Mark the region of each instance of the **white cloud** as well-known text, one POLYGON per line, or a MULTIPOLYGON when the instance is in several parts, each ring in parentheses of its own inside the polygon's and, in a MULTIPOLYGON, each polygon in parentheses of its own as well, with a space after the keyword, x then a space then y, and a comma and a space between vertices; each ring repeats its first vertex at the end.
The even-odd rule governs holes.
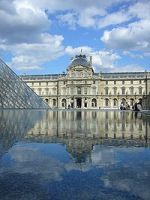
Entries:
POLYGON ((150 11, 149 13, 150 9, 150 2, 148 1, 141 1, 143 2, 138 2, 135 4, 129 7, 129 14, 131 14, 131 15, 140 19, 150 19, 150 11))
POLYGON ((115 68, 115 64, 118 59, 120 59, 120 56, 114 53, 107 51, 96 51, 98 52, 93 52, 92 55, 93 59, 93 63, 95 70, 96 71, 100 71, 102 70, 109 71, 115 68))
MULTIPOLYGON (((77 51, 77 48, 67 47, 68 48, 63 47, 63 35, 51 35, 50 32, 52 22, 58 22, 63 23, 73 29, 77 26, 88 28, 97 28, 101 29, 110 25, 119 25, 120 27, 109 30, 105 30, 101 39, 109 48, 119 48, 127 50, 134 49, 149 51, 150 47, 150 21, 149 23, 150 16, 149 12, 150 8, 150 3, 147 1, 138 2, 134 0, 132 1, 132 5, 121 7, 130 0, 110 0, 106 1, 100 0, 88 0, 64 0, 66 1, 58 0, 31 0, 0 0, 0 21, 2 22, 0 28, 0 49, 2 50, 9 51, 13 56, 10 64, 19 69, 39 69, 43 64, 64 54, 65 53, 71 55, 71 51, 77 51), (112 6, 117 6, 117 11, 115 12, 111 10, 112 6), (120 24, 124 24, 124 22, 129 23, 127 26, 120 26, 120 24), (132 24, 129 20, 133 20, 132 24)), ((83 50, 85 53, 93 55, 93 63, 96 70, 106 69, 114 69, 115 63, 119 58, 118 54, 106 51, 95 51, 91 48, 87 46, 83 50)))
POLYGON ((13 1, 10 3, 10 7, 11 11, 7 10, 8 6, 7 1, 1 1, 0 4, 0 21, 2 22, 0 28, 0 40, 2 41, 6 44, 11 43, 32 42, 32 43, 39 40, 40 35, 43 31, 47 30, 51 22, 48 18, 44 11, 37 7, 39 6, 34 6, 28 1, 13 1), (2 9, 1 7, 2 4, 2 9))
POLYGON ((67 13, 62 15, 58 15, 57 18, 60 22, 61 23, 68 25, 71 29, 75 29, 75 28, 77 24, 77 14, 73 12, 69 12, 71 13, 67 13))
POLYGON ((115 25, 123 23, 129 21, 131 19, 131 15, 130 15, 124 11, 123 10, 121 11, 116 12, 109 14, 108 14, 103 18, 99 20, 98 25, 99 28, 103 28, 110 25, 115 25))
POLYGON ((116 48, 130 50, 149 50, 150 48, 150 21, 146 20, 140 20, 142 21, 132 23, 127 26, 129 27, 123 27, 115 28, 110 31, 104 31, 104 35, 101 38, 101 39, 108 47, 112 48, 116 48))
POLYGON ((69 55, 74 56, 81 53, 81 49, 82 49, 82 53, 88 56, 92 56, 92 60, 93 66, 95 71, 105 70, 105 71, 114 69, 115 67, 115 63, 119 58, 120 60, 120 56, 110 51, 102 50, 104 51, 95 51, 91 48, 87 46, 83 46, 75 48, 68 46, 66 49, 66 53, 69 55))
POLYGON ((105 11, 99 8, 99 9, 93 6, 94 7, 91 7, 83 10, 85 11, 81 12, 79 19, 78 24, 83 27, 96 27, 96 25, 97 21, 95 17, 98 16, 104 15, 105 13, 105 11))
POLYGON ((64 0, 66 1, 58 0, 50 0, 52 1, 46 0, 42 0, 44 1, 38 0, 32 0, 32 4, 35 5, 39 5, 39 7, 43 9, 44 8, 46 7, 50 13, 52 13, 56 11, 73 10, 79 13, 83 12, 84 14, 84 11, 93 7, 98 9, 102 11, 98 13, 100 14, 103 13, 108 8, 113 5, 116 5, 117 3, 121 3, 129 1, 130 0, 110 0, 106 1, 100 0, 95 0, 93 3, 93 0, 75 0, 77 1, 71 0, 64 0))
MULTIPOLYGON (((72 57, 81 53, 81 48, 82 50, 82 54, 88 55, 87 56, 88 60, 90 55, 91 57, 92 55, 92 61, 95 72, 103 71, 108 72, 106 71, 113 72, 135 72, 133 71, 141 72, 145 71, 144 67, 140 66, 139 65, 135 63, 136 64, 120 65, 119 67, 117 61, 121 59, 121 57, 117 54, 112 51, 104 50, 98 51, 94 51, 91 47, 85 46, 74 48, 70 46, 68 46, 65 50, 66 54, 70 55, 72 57)), ((128 55, 131 53, 129 52, 125 52, 123 53, 128 55)), ((140 57, 141 59, 140 55, 137 55, 138 59, 140 57)), ((131 56, 135 58, 133 53, 131 56)))
POLYGON ((59 35, 41 34, 40 41, 36 43, 28 43, 14 44, 6 45, 2 44, 0 45, 0 49, 11 52, 13 56, 12 61, 10 64, 12 67, 15 66, 15 68, 20 69, 39 69, 43 63, 56 58, 64 54, 64 48, 62 44, 64 38, 62 37, 64 36, 59 35))
POLYGON ((76 54, 80 54, 81 52, 82 49, 83 54, 89 55, 92 51, 92 48, 87 46, 82 46, 75 48, 74 48, 70 46, 68 46, 68 48, 67 46, 65 50, 68 55, 75 56, 76 54))
POLYGON ((29 145, 23 144, 25 145, 16 145, 11 148, 8 152, 8 154, 12 162, 13 161, 8 167, 7 165, 7 167, 2 164, 2 166, 0 170, 0 174, 4 173, 5 172, 11 171, 11 173, 27 174, 29 173, 34 175, 38 175, 41 179, 52 181, 58 181, 62 180, 62 175, 64 171, 65 170, 62 162, 56 158, 54 158, 50 153, 48 156, 43 153, 38 145, 36 145, 36 147, 31 146, 33 145, 29 145))
MULTIPOLYGON (((150 7, 150 2, 146 1, 142 1, 144 2, 138 2, 129 6, 129 7, 126 11, 125 16, 125 20, 129 15, 129 19, 133 21, 128 23, 128 25, 115 28, 112 28, 112 30, 105 30, 103 35, 100 39, 110 48, 128 50, 135 50, 150 51, 150 11, 149 13, 150 7)), ((110 17, 108 15, 106 18, 110 17)), ((107 24, 107 20, 106 22, 105 26, 107 24)))
POLYGON ((134 53, 131 51, 123 51, 123 55, 128 56, 132 58, 143 59, 144 58, 143 54, 139 53, 135 53, 134 51, 134 53))
POLYGON ((64 1, 60 0, 50 0, 52 1, 44 0, 43 1, 37 0, 32 0, 32 4, 35 5, 37 5, 38 4, 41 9, 42 9, 46 8, 49 14, 50 13, 51 14, 57 11, 67 11, 67 13, 64 13, 64 12, 60 15, 58 15, 57 19, 66 24, 71 28, 75 28, 77 26, 75 25, 80 25, 82 27, 96 27, 97 25, 97 18, 98 18, 107 14, 107 9, 113 5, 119 4, 122 3, 129 1, 130 0, 110 0, 106 1, 100 0, 95 0, 93 3, 93 0, 88 0, 90 1, 84 0, 75 0, 77 1, 72 0, 68 0, 64 1))
POLYGON ((145 71, 145 69, 137 64, 129 64, 127 65, 114 66, 116 67, 110 71, 112 72, 141 72, 145 71))

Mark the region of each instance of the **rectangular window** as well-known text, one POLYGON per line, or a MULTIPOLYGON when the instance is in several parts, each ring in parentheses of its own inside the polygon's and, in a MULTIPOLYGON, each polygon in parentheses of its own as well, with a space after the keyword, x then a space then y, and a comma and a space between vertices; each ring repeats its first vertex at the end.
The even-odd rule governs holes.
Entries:
POLYGON ((105 94, 108 95, 108 88, 109 87, 105 88, 105 94))
POLYGON ((69 88, 71 89, 71 94, 74 95, 74 87, 69 88))
POLYGON ((77 87, 77 94, 81 94, 81 87, 77 87))
POLYGON ((125 87, 123 87, 122 90, 122 95, 125 95, 125 87))
POLYGON ((142 87, 139 87, 139 94, 142 95, 142 87))
POLYGON ((87 88, 84 88, 84 94, 87 94, 87 88))

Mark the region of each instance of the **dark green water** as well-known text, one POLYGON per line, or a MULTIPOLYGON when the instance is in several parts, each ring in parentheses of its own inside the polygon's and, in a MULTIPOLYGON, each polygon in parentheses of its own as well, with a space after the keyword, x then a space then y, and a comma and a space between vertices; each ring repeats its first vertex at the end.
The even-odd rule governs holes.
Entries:
POLYGON ((150 117, 143 115, 140 113, 113 111, 69 111, 15 110, 8 110, 4 111, 0 111, 0 200, 106 200, 150 200, 150 117))

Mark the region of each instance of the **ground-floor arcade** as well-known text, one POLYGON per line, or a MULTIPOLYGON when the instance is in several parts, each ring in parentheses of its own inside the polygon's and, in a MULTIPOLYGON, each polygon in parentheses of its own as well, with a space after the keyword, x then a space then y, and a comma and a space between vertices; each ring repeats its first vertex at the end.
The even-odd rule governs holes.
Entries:
POLYGON ((110 108, 116 108, 114 109, 120 108, 121 105, 128 109, 133 109, 131 108, 135 105, 134 104, 142 101, 142 96, 138 95, 140 96, 122 96, 118 97, 114 96, 98 96, 94 97, 90 96, 86 97, 82 96, 65 96, 59 97, 55 96, 51 97, 43 97, 48 104, 49 104, 50 108, 55 108, 66 109, 70 108, 79 109, 91 109, 110 108))

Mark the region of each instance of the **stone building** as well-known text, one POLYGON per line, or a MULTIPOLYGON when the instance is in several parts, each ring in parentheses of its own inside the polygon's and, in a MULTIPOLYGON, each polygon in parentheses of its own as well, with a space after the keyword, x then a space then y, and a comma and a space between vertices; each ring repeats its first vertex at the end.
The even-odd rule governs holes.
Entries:
POLYGON ((142 106, 144 110, 150 110, 150 79, 146 76, 145 82, 146 84, 146 94, 143 96, 142 101, 142 106))
POLYGON ((35 93, 42 97, 49 105, 52 108, 88 108, 92 109, 101 108, 119 108, 121 104, 125 107, 127 106, 131 108, 135 102, 138 102, 142 100, 143 96, 149 93, 149 86, 147 86, 146 77, 149 78, 150 76, 150 72, 143 72, 109 73, 105 73, 101 72, 99 73, 95 73, 92 64, 92 56, 89 60, 85 55, 79 55, 75 56, 70 64, 67 69, 67 72, 62 74, 31 75, 24 75, 20 77, 33 89, 35 93))

